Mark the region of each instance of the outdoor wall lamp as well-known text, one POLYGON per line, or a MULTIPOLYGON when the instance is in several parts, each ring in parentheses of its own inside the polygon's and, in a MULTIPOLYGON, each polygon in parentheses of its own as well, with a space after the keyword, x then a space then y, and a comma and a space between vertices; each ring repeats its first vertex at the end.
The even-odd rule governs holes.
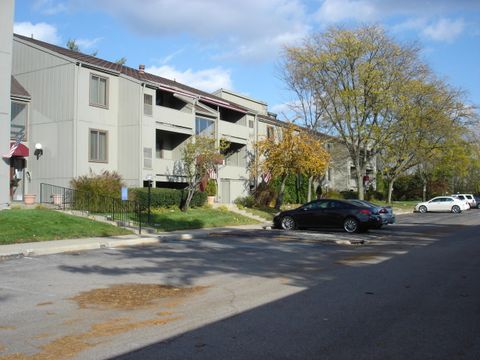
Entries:
POLYGON ((35 149, 34 154, 37 158, 38 161, 39 157, 43 155, 43 148, 41 143, 36 143, 35 145, 35 149))

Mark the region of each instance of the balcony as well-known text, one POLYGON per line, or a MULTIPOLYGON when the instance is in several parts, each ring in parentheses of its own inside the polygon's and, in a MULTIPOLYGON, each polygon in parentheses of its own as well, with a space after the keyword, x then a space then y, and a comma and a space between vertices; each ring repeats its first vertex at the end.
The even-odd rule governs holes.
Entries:
POLYGON ((155 122, 155 127, 158 129, 170 132, 186 134, 187 135, 194 135, 195 119, 192 113, 186 113, 178 110, 160 106, 155 106, 153 110, 153 118, 155 122))
POLYGON ((249 137, 249 128, 246 126, 221 120, 220 119, 219 123, 219 137, 224 138, 229 141, 233 143, 243 144, 247 144, 249 137))

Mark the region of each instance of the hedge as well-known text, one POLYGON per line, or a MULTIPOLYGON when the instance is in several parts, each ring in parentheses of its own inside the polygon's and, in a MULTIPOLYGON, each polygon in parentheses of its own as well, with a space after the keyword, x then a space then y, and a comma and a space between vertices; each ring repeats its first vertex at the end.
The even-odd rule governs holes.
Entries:
MULTIPOLYGON (((150 204, 152 208, 180 207, 187 194, 185 190, 162 188, 151 188, 151 200, 150 204)), ((148 188, 135 188, 129 189, 132 199, 138 201, 141 208, 148 208, 148 188)), ((193 207, 199 207, 205 205, 207 200, 207 192, 196 192, 193 197, 190 206, 193 207)))

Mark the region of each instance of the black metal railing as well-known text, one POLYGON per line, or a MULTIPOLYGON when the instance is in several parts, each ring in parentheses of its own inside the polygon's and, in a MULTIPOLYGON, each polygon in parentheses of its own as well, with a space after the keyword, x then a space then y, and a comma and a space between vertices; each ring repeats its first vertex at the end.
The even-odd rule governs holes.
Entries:
POLYGON ((44 183, 40 183, 40 197, 39 202, 42 204, 50 204, 61 210, 73 210, 83 212, 92 215, 96 215, 105 216, 107 220, 115 221, 119 226, 128 227, 137 227, 140 234, 142 227, 142 219, 141 208, 138 202, 129 200, 122 200, 119 198, 115 198, 96 194, 44 183))

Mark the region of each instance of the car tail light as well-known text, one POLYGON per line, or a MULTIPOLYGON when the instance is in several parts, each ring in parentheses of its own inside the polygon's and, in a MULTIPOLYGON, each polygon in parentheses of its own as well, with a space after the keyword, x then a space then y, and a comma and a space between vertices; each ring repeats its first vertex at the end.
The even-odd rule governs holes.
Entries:
POLYGON ((361 209, 360 212, 360 214, 371 215, 371 210, 365 209, 361 209))
POLYGON ((386 208, 382 208, 379 212, 379 213, 384 214, 388 212, 386 208))

